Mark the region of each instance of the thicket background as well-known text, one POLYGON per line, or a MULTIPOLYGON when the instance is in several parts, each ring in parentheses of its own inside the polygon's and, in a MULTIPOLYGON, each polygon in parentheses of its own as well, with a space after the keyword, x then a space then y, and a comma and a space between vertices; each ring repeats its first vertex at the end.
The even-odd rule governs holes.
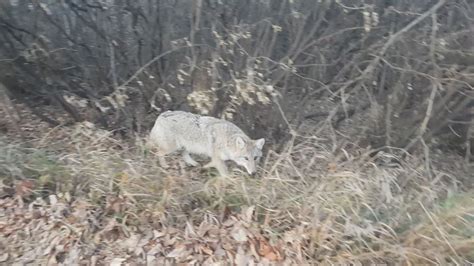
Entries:
MULTIPOLYGON (((189 224, 210 223, 217 228, 230 210, 235 211, 244 205, 251 205, 250 214, 243 209, 242 220, 251 220, 263 228, 262 235, 284 241, 278 252, 266 253, 275 261, 277 253, 294 262, 353 262, 462 263, 473 259, 472 205, 474 134, 474 1, 464 0, 193 0, 5 0, 0 2, 0 132, 9 138, 0 140, 0 175, 6 177, 5 194, 25 197, 25 191, 36 190, 34 197, 69 192, 73 198, 59 197, 71 213, 80 212, 82 216, 70 223, 95 219, 103 224, 83 235, 123 230, 131 224, 113 217, 135 212, 141 228, 152 231, 175 225, 177 243, 186 237, 177 232, 189 230, 189 224), (180 109, 225 118, 234 122, 253 138, 266 137, 266 155, 260 180, 237 177, 224 187, 212 187, 198 170, 165 172, 139 149, 140 139, 148 134, 157 116, 163 111, 180 109), (100 218, 77 211, 84 197, 105 212, 100 218), (31 121, 31 115, 49 125, 46 131, 31 121), (20 185, 9 187, 12 179, 20 185)), ((84 259, 104 249, 101 245, 77 246, 84 259)), ((162 255, 184 252, 173 243, 159 248, 162 255)), ((17 243, 17 248, 28 249, 22 241, 38 242, 34 239, 8 240, 2 243, 17 243)), ((11 207, 7 201, 0 201, 6 213, 24 212, 11 207)), ((120 235, 107 252, 126 252, 115 248, 124 238, 120 235)), ((30 228, 40 228, 32 218, 24 219, 30 228)), ((56 250, 52 258, 63 261, 65 255, 56 250)), ((12 225, 20 224, 12 218, 12 225)))
POLYGON ((454 148, 469 156, 472 141, 474 37, 473 32, 474 3, 470 1, 336 1, 328 0, 312 1, 219 1, 205 0, 191 1, 12 1, 1 1, 0 79, 5 86, 10 99, 23 102, 45 121, 55 125, 75 121, 88 120, 106 129, 121 130, 124 134, 147 133, 160 111, 171 109, 189 110, 230 119, 242 126, 252 135, 270 138, 276 143, 288 136, 289 131, 276 102, 294 129, 314 130, 329 126, 336 131, 345 125, 351 130, 350 139, 363 139, 374 147, 389 146, 411 148, 421 140, 428 144, 454 148), (45 106, 52 106, 60 112, 46 111, 45 106), (358 117, 357 122, 351 124, 349 119, 358 117), (58 118, 67 112, 68 118, 58 118))

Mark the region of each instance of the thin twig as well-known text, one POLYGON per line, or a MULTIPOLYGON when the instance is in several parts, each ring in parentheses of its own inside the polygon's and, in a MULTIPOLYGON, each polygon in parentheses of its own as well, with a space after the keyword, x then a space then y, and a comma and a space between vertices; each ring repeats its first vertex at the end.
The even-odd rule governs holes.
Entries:
MULTIPOLYGON (((120 87, 124 87, 128 85, 131 82, 147 68, 160 59, 167 55, 182 49, 185 48, 189 48, 189 46, 180 46, 167 51, 155 57, 148 62, 137 70, 130 78, 119 86, 120 87)), ((191 45, 195 47, 198 46, 204 46, 202 45, 191 45)))
MULTIPOLYGON (((436 48, 436 35, 438 30, 436 13, 434 12, 432 15, 432 30, 431 37, 430 56, 434 70, 434 75, 433 73, 434 78, 432 81, 433 86, 428 100, 428 104, 425 116, 420 126, 418 136, 414 139, 407 145, 405 149, 409 150, 417 141, 421 140, 426 147, 425 141, 424 143, 423 137, 427 129, 429 122, 431 118, 435 99, 438 89, 442 86, 436 78, 439 76, 439 71, 436 62, 435 54, 436 48)), ((425 159, 428 160, 428 158, 425 159)), ((429 171, 429 169, 426 170, 429 171)))

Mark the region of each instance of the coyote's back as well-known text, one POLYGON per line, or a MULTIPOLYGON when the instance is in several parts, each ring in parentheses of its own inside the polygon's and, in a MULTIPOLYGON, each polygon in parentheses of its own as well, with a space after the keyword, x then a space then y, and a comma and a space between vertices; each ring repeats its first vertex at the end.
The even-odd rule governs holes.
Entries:
POLYGON ((181 111, 168 111, 159 115, 151 132, 149 138, 150 143, 157 147, 159 155, 162 156, 177 151, 182 151, 183 159, 189 164, 195 166, 199 164, 191 158, 189 154, 196 154, 205 155, 211 157, 211 162, 204 166, 217 168, 222 175, 227 175, 227 170, 224 161, 229 160, 233 160, 239 165, 244 166, 249 174, 255 173, 256 169, 256 162, 262 155, 261 151, 265 141, 264 139, 252 140, 239 128, 229 121, 208 116, 202 116, 187 112, 181 111))

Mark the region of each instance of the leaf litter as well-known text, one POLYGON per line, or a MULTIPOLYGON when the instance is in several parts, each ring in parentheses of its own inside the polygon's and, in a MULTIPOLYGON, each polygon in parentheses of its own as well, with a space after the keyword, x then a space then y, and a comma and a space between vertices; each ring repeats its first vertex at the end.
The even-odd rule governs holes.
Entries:
MULTIPOLYGON (((219 222, 215 219, 204 220, 198 224, 187 222, 184 228, 165 226, 158 228, 145 224, 139 225, 139 230, 130 228, 113 215, 98 214, 102 210, 84 200, 76 199, 70 201, 63 195, 51 195, 45 200, 39 198, 26 205, 21 199, 25 195, 22 187, 14 197, 0 199, 0 245, 3 251, 0 257, 0 262, 12 264, 71 265, 162 265, 187 264, 192 265, 229 263, 237 265, 268 265, 274 263, 290 265, 299 263, 296 259, 282 256, 281 247, 270 244, 270 240, 256 230, 258 223, 252 220, 252 216, 254 207, 244 208, 241 213, 231 213, 224 222, 219 222)), ((123 209, 117 202, 124 200, 110 197, 103 213, 121 213, 123 209)))

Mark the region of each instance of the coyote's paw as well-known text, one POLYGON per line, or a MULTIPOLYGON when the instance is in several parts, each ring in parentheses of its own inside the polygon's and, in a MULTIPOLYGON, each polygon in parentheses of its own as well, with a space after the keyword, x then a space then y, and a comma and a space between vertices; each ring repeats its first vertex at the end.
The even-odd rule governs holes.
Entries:
POLYGON ((183 158, 186 163, 187 164, 194 167, 199 165, 199 163, 195 161, 195 160, 190 157, 189 153, 184 153, 183 156, 183 158))
POLYGON ((199 163, 193 160, 189 161, 185 161, 187 164, 193 167, 195 167, 199 165, 199 163))

